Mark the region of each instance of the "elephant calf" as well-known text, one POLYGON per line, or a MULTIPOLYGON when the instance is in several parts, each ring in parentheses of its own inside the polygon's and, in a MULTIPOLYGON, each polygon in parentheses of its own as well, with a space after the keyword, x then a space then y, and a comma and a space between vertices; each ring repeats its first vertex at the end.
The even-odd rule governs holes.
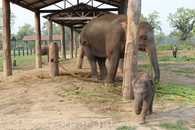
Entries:
POLYGON ((148 114, 152 114, 153 99, 155 94, 156 84, 154 79, 149 75, 145 73, 138 78, 138 79, 133 81, 134 96, 135 100, 135 104, 134 109, 136 114, 139 115, 140 115, 140 124, 145 124, 146 122, 146 115, 148 111, 148 114))

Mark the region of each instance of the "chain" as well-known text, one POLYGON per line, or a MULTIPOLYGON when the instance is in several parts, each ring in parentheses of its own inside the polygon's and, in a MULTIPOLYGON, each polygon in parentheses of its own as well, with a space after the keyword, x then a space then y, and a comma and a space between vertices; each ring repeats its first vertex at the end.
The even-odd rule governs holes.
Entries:
POLYGON ((94 80, 87 78, 81 77, 73 73, 72 73, 61 65, 60 62, 53 61, 53 63, 57 64, 60 68, 64 70, 69 74, 82 80, 94 82, 99 83, 103 83, 103 81, 101 80, 94 80))

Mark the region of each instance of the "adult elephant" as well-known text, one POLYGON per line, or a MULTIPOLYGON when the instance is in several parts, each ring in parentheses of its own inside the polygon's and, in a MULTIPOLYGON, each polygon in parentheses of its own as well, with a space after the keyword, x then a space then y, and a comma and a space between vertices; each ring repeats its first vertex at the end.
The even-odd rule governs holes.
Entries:
MULTIPOLYGON (((120 58, 124 58, 124 53, 126 40, 127 20, 127 16, 125 15, 107 14, 92 20, 87 24, 85 26, 82 30, 80 36, 80 40, 82 47, 83 45, 84 52, 88 59, 91 67, 92 77, 92 79, 97 80, 98 78, 96 61, 98 62, 100 70, 100 75, 101 79, 105 79, 105 85, 112 86, 114 86, 114 80, 116 73, 119 61, 120 58), (108 58, 110 65, 108 73, 107 71, 105 63, 107 57, 108 58)), ((146 51, 148 54, 152 63, 153 68, 155 73, 155 78, 159 81, 160 77, 160 73, 159 68, 154 40, 154 36, 153 32, 152 27, 147 21, 141 21, 140 24, 139 47, 137 48, 141 51, 146 51)))
POLYGON ((41 55, 47 55, 48 61, 49 63, 49 46, 47 45, 41 45, 41 55))

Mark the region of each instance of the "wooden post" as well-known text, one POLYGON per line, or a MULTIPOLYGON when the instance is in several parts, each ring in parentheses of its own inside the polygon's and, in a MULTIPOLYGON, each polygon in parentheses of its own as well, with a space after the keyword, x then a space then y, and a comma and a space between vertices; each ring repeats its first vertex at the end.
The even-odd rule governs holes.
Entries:
POLYGON ((50 20, 48 20, 48 38, 49 36, 48 41, 48 46, 52 41, 52 21, 50 20))
POLYGON ((41 38, 40 23, 40 12, 35 12, 35 29, 36 43, 36 68, 42 68, 42 64, 41 51, 41 38))
POLYGON ((57 64, 58 62, 58 46, 56 42, 51 42, 49 46, 49 64, 50 70, 49 74, 51 77, 56 76, 60 75, 59 74, 59 68, 57 64))
POLYGON ((137 58, 138 44, 139 28, 141 9, 141 0, 129 0, 128 5, 128 15, 127 22, 128 20, 127 27, 127 32, 124 58, 124 62, 123 77, 123 97, 125 100, 129 100, 134 98, 133 91, 132 82, 135 77, 136 77, 137 67, 137 58))
POLYGON ((12 75, 12 68, 11 57, 11 53, 10 36, 11 32, 10 27, 10 12, 11 14, 10 7, 10 0, 2 0, 2 23, 3 31, 2 36, 3 36, 2 40, 3 46, 3 62, 4 76, 6 77, 12 75))
POLYGON ((65 48, 66 50, 65 37, 65 33, 64 26, 61 25, 61 51, 62 59, 66 59, 66 51, 65 48))
MULTIPOLYGON (((120 9, 119 14, 122 14, 127 15, 127 10, 128 0, 121 0, 120 5, 120 9)), ((119 62, 118 69, 119 72, 123 72, 124 58, 120 58, 119 62)))
POLYGON ((71 32, 70 41, 70 57, 73 58, 73 28, 71 28, 71 32))
POLYGON ((76 67, 78 69, 82 69, 83 60, 84 56, 84 53, 83 46, 80 46, 80 52, 79 56, 77 60, 76 67))
POLYGON ((15 67, 16 67, 16 60, 14 60, 16 59, 12 60, 12 66, 15 67))
POLYGON ((76 38, 76 32, 74 30, 73 35, 73 42, 75 53, 75 58, 77 58, 77 51, 76 38))

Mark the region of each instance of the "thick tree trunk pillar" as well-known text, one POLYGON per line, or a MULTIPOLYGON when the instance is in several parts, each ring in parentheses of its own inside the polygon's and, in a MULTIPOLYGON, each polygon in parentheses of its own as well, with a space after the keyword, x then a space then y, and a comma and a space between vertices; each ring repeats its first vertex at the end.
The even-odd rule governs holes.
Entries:
POLYGON ((35 12, 35 29, 36 43, 36 68, 42 68, 42 64, 41 51, 41 37, 40 22, 40 13, 39 12, 35 12))
POLYGON ((61 54, 62 52, 61 56, 62 54, 62 59, 66 59, 66 52, 65 48, 66 50, 65 39, 65 33, 64 26, 61 25, 61 54))
MULTIPOLYGON (((119 14, 122 14, 127 15, 127 10, 128 0, 121 0, 120 3, 120 9, 119 14)), ((120 58, 118 67, 118 71, 122 73, 123 73, 123 72, 124 58, 120 58)))
POLYGON ((15 67, 16 67, 16 60, 12 60, 12 66, 15 67))
POLYGON ((132 82, 136 76, 137 68, 137 60, 138 44, 139 28, 141 9, 141 0, 129 0, 128 4, 128 8, 127 29, 126 43, 125 48, 124 60, 123 79, 123 97, 125 100, 129 100, 134 99, 132 82))
POLYGON ((59 74, 59 68, 57 62, 58 64, 58 46, 56 42, 51 42, 49 46, 49 64, 50 70, 49 75, 52 77, 60 75, 59 74))
POLYGON ((10 0, 2 0, 2 23, 3 31, 2 35, 3 37, 2 41, 3 45, 3 64, 4 76, 6 77, 12 75, 12 68, 11 57, 11 53, 10 36, 11 32, 10 27, 10 12, 11 14, 10 7, 10 0))
POLYGON ((52 40, 52 21, 50 20, 48 20, 48 45, 52 42, 53 38, 52 40))
POLYGON ((70 41, 70 58, 73 58, 73 28, 71 28, 71 34, 70 38, 71 36, 70 41))
POLYGON ((80 52, 79 56, 77 60, 76 67, 78 69, 82 69, 83 60, 84 56, 84 53, 83 46, 80 46, 80 52))

